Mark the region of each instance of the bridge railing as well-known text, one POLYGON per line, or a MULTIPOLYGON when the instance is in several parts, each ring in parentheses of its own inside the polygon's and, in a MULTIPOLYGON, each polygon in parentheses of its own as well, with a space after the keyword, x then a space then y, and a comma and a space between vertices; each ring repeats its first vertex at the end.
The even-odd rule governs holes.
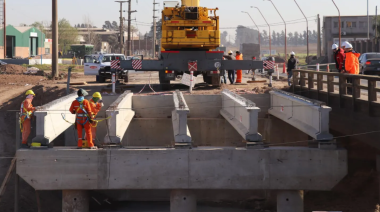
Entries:
POLYGON ((377 92, 380 92, 380 88, 377 86, 377 82, 380 81, 380 77, 375 76, 359 75, 346 74, 338 73, 303 70, 293 70, 293 84, 292 88, 294 93, 296 93, 296 89, 300 87, 300 90, 308 90, 309 92, 312 90, 316 90, 317 95, 317 99, 319 99, 319 95, 323 92, 327 93, 328 97, 326 102, 329 106, 330 96, 333 94, 339 94, 339 103, 341 108, 344 108, 344 102, 343 98, 352 98, 352 104, 354 111, 358 111, 359 107, 358 100, 363 99, 368 101, 368 107, 369 113, 372 117, 374 114, 374 104, 377 100, 377 92), (367 86, 361 84, 361 80, 368 80, 367 86), (361 92, 362 89, 368 92, 367 96, 361 92), (348 88, 351 88, 351 92, 347 92, 348 88), (335 86, 339 86, 336 90, 335 86), (315 85, 315 81, 316 83, 316 88, 315 85))

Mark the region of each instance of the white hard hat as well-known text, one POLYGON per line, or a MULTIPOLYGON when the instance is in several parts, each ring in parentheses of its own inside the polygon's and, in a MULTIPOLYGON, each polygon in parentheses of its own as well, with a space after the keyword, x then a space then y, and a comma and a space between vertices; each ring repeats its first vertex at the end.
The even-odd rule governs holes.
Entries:
POLYGON ((332 46, 332 50, 334 50, 338 48, 338 45, 337 44, 333 44, 332 46))
POLYGON ((347 41, 343 41, 345 42, 342 42, 341 46, 345 47, 348 43, 349 45, 349 42, 347 41))
POLYGON ((353 48, 352 44, 351 44, 348 42, 347 41, 344 45, 345 48, 349 48, 352 49, 353 48))
POLYGON ((227 53, 232 54, 233 54, 233 51, 231 50, 227 53))
POLYGON ((293 51, 289 54, 291 55, 295 55, 295 53, 293 51))

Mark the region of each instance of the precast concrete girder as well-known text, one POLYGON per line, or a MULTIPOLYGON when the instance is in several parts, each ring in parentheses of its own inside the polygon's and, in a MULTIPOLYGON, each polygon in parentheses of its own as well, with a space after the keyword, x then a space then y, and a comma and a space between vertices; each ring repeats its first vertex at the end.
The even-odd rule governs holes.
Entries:
POLYGON ((312 137, 317 140, 325 141, 329 141, 333 139, 333 136, 329 132, 329 115, 331 108, 324 105, 324 103, 306 98, 301 96, 289 93, 284 91, 277 90, 270 92, 271 98, 271 106, 269 110, 270 114, 280 119, 312 137))
POLYGON ((187 146, 191 146, 192 138, 191 140, 191 135, 188 127, 187 120, 187 115, 190 111, 188 106, 184 98, 182 93, 177 90, 177 91, 173 93, 173 99, 175 108, 172 112, 172 118, 173 128, 175 143, 176 146, 180 146, 184 145, 187 146))
POLYGON ((132 99, 133 93, 126 91, 114 102, 111 105, 106 111, 107 117, 111 117, 107 121, 107 127, 108 129, 107 134, 104 138, 104 143, 108 144, 111 143, 120 144, 123 139, 124 135, 128 128, 132 120, 136 113, 132 110, 132 99))
POLYGON ((72 103, 78 95, 75 92, 66 96, 62 97, 42 106, 39 110, 34 112, 36 119, 36 137, 31 140, 34 142, 40 143, 43 145, 47 145, 53 141, 57 137, 72 125, 71 123, 75 123, 75 115, 70 112, 69 110, 72 103))
POLYGON ((110 190, 133 189, 168 189, 172 190, 181 189, 224 189, 247 190, 319 190, 324 191, 331 190, 347 173, 347 151, 343 149, 327 150, 315 148, 299 147, 273 147, 262 149, 203 147, 188 149, 129 149, 79 150, 66 147, 56 147, 51 149, 37 150, 21 149, 17 151, 17 174, 36 190, 110 190))
POLYGON ((223 90, 221 94, 222 96, 222 108, 219 113, 227 120, 246 141, 253 142, 257 142, 262 140, 262 135, 258 131, 258 114, 261 110, 260 108, 256 107, 255 103, 228 90, 223 90))

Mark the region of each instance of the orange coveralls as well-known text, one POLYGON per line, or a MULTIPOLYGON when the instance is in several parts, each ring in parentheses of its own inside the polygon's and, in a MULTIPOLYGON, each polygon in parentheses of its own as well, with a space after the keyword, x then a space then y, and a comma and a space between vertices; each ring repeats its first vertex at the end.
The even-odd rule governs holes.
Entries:
POLYGON ((32 103, 32 99, 25 99, 21 106, 20 110, 21 114, 21 120, 23 120, 22 144, 27 144, 27 141, 31 131, 31 113, 35 111, 35 107, 33 107, 32 103), (27 115, 28 111, 30 113, 27 115))
POLYGON ((350 73, 351 74, 355 74, 355 75, 359 74, 359 62, 358 58, 360 57, 360 53, 347 52, 345 55, 346 55, 345 66, 346 71, 350 73))
POLYGON ((89 101, 85 99, 82 103, 82 107, 84 110, 81 109, 80 105, 81 105, 79 101, 77 100, 73 101, 73 102, 70 108, 70 112, 73 114, 76 114, 76 124, 78 136, 78 147, 82 147, 82 131, 83 127, 85 129, 85 133, 89 147, 93 147, 95 145, 92 141, 90 118, 93 119, 91 107, 89 101))
MULTIPOLYGON (((242 70, 237 70, 237 76, 236 83, 242 83, 242 70)), ((243 60, 243 54, 239 54, 241 55, 236 55, 236 60, 243 60)))
MULTIPOLYGON (((101 109, 102 106, 101 105, 99 102, 95 103, 92 98, 90 101, 90 105, 94 119, 96 117, 98 113, 101 109)), ((96 126, 92 126, 91 129, 93 143, 95 143, 96 135, 96 126)))

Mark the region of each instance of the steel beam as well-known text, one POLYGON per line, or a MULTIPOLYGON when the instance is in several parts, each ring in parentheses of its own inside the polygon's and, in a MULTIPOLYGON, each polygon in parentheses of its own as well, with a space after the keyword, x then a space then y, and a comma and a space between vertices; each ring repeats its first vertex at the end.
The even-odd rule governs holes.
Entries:
POLYGON ((128 128, 131 122, 135 115, 135 113, 132 109, 132 99, 133 93, 126 91, 106 110, 106 115, 111 118, 107 120, 107 124, 108 132, 104 139, 104 143, 111 143, 120 144, 123 139, 124 135, 128 128))
POLYGON ((229 122, 246 141, 253 142, 258 142, 262 140, 262 135, 258 131, 258 114, 261 110, 260 108, 256 107, 255 103, 236 94, 228 90, 224 90, 222 93, 222 108, 219 113, 229 122))
POLYGON ((43 145, 47 145, 53 141, 57 137, 72 125, 71 123, 75 123, 75 115, 70 113, 69 109, 72 103, 78 95, 76 93, 72 93, 72 94, 62 97, 49 103, 42 106, 39 110, 34 112, 34 116, 36 117, 36 137, 31 141, 39 143, 43 145), (64 121, 63 117, 66 119, 64 121))
POLYGON ((270 91, 271 99, 271 108, 269 109, 269 113, 291 125, 315 139, 323 141, 329 141, 333 139, 333 136, 329 132, 329 114, 332 108, 325 106, 323 102, 313 100, 297 95, 282 91, 277 90, 277 91, 270 91))
POLYGON ((175 107, 175 108, 172 112, 172 118, 173 128, 175 143, 176 147, 184 146, 188 147, 191 146, 192 138, 191 140, 191 135, 188 127, 187 120, 187 115, 190 111, 188 106, 184 98, 182 93, 177 90, 177 91, 173 93, 173 99, 175 107))

